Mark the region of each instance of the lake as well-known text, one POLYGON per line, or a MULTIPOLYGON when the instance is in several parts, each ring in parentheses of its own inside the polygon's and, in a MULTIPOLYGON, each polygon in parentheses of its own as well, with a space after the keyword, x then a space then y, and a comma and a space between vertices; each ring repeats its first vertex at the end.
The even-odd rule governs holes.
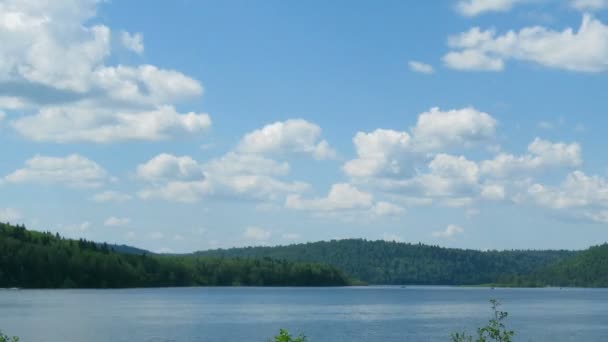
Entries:
POLYGON ((19 335, 23 342, 128 342, 203 341, 207 342, 244 341, 265 341, 283 327, 294 333, 306 333, 310 342, 325 341, 376 341, 380 342, 425 341, 449 341, 450 332, 466 329, 471 332, 490 318, 489 298, 497 298, 504 304, 502 309, 511 313, 506 324, 518 332, 515 341, 608 341, 608 289, 501 289, 446 287, 405 287, 295 288, 182 288, 103 290, 0 290, 0 328, 11 335, 19 335))

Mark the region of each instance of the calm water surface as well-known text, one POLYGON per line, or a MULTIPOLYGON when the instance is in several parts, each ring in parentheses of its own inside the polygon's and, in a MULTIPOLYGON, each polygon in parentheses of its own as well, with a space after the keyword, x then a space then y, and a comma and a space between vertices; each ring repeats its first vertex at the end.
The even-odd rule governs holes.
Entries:
POLYGON ((409 341, 449 341, 450 332, 466 329, 470 331, 487 321, 490 314, 488 300, 495 297, 504 303, 503 309, 510 313, 508 324, 519 333, 515 341, 608 341, 608 290, 574 289, 501 289, 434 287, 357 287, 353 288, 192 288, 105 290, 0 290, 0 328, 13 335, 20 335, 23 342, 136 342, 195 341, 199 342, 252 341, 264 342, 282 327, 294 332, 304 332, 311 342, 324 341, 363 341, 386 342, 409 341))

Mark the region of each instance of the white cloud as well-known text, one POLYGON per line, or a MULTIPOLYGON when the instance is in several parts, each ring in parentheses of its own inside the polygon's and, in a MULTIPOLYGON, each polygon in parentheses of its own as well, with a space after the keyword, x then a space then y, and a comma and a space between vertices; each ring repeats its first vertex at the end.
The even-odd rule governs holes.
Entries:
POLYGON ((506 12, 510 10, 515 5, 519 3, 525 2, 531 0, 459 0, 456 6, 457 11, 464 16, 471 17, 488 12, 506 12))
POLYGON ((370 133, 358 132, 353 139, 357 154, 357 158, 344 163, 343 170, 348 176, 361 178, 370 177, 390 177, 410 175, 415 171, 414 167, 417 160, 426 158, 427 153, 462 147, 467 148, 479 143, 489 141, 494 137, 497 125, 497 121, 487 113, 481 112, 471 107, 455 110, 443 111, 435 107, 426 112, 420 114, 416 124, 409 133, 405 132, 385 129, 378 129, 370 133))
POLYGON ((287 208, 303 210, 326 211, 346 210, 366 208, 370 208, 373 203, 373 198, 371 194, 359 190, 355 187, 349 184, 343 183, 333 184, 327 196, 327 197, 312 199, 302 199, 300 195, 292 195, 288 196, 285 204, 287 208))
POLYGON ((446 198, 442 198, 440 202, 438 203, 442 206, 453 208, 459 208, 468 207, 472 205, 473 203, 473 198, 469 197, 451 197, 446 198))
POLYGON ((258 227, 247 227, 243 233, 242 235, 244 239, 248 240, 249 241, 261 242, 265 242, 269 240, 273 234, 269 231, 258 227))
POLYGON ((536 137, 528 146, 528 154, 520 156, 515 156, 511 154, 502 153, 496 156, 494 159, 481 162, 481 170, 483 174, 491 177, 498 178, 511 176, 515 174, 527 174, 549 168, 564 167, 576 167, 582 165, 581 146, 577 143, 555 143, 545 140, 536 137))
POLYGON ((95 194, 92 198, 92 200, 99 203, 112 202, 120 203, 128 201, 132 199, 131 195, 115 191, 106 191, 95 194))
POLYGON ((219 158, 213 159, 204 166, 206 173, 221 175, 236 175, 240 174, 259 175, 268 175, 279 176, 288 174, 290 170, 289 164, 286 162, 278 162, 272 159, 256 155, 243 154, 232 152, 230 152, 219 158))
POLYGON ((177 157, 169 154, 164 153, 156 156, 147 162, 138 166, 136 171, 138 178, 149 181, 156 181, 169 179, 176 180, 201 180, 203 176, 202 166, 198 164, 195 160, 188 156, 177 157))
POLYGON ((581 11, 588 11, 599 10, 608 8, 608 0, 571 0, 570 3, 572 7, 581 11))
POLYGON ((4 111, 0 110, 0 123, 2 123, 2 122, 5 118, 6 117, 6 113, 4 111))
MULTIPOLYGON (((112 32, 109 27, 96 23, 96 8, 99 2, 92 0, 77 1, 69 0, 58 0, 50 2, 7 1, 0 2, 0 83, 3 87, 3 95, 0 101, 0 109, 26 109, 23 116, 13 121, 13 127, 27 138, 40 141, 69 142, 73 141, 110 142, 121 140, 157 140, 184 133, 197 133, 211 124, 207 114, 177 113, 174 108, 178 102, 202 95, 203 89, 199 82, 177 71, 161 69, 151 65, 108 65, 111 56, 112 32)), ((132 35, 124 32, 121 41, 137 53, 144 49, 140 33, 132 35)))
POLYGON ((9 223, 15 223, 23 219, 23 215, 22 214, 19 210, 12 208, 0 208, 0 222, 9 223))
POLYGON ((82 141, 100 143, 110 143, 128 140, 165 140, 177 133, 191 133, 204 131, 211 126, 211 121, 208 115, 195 113, 179 114, 172 106, 163 106, 147 111, 135 111, 131 109, 120 109, 116 110, 109 108, 71 105, 69 106, 56 106, 43 108, 37 114, 22 117, 13 121, 12 125, 14 129, 24 136, 35 141, 48 141, 65 143, 82 141))
POLYGON ((144 50, 143 35, 140 33, 131 34, 131 33, 124 31, 120 35, 122 45, 126 48, 138 54, 142 54, 144 50))
POLYGON ((558 187, 549 187, 536 183, 529 188, 528 193, 535 202, 543 206, 554 209, 562 209, 592 207, 608 207, 608 181, 598 176, 589 176, 581 171, 574 171, 568 175, 565 181, 558 187))
POLYGON ((375 204, 371 209, 371 210, 375 215, 380 216, 393 216, 401 214, 405 211, 403 207, 394 204, 389 202, 380 201, 375 204))
POLYGON ((285 162, 281 163, 258 155, 244 154, 230 152, 225 155, 200 165, 190 157, 177 157, 169 155, 155 157, 150 161, 138 167, 139 174, 149 175, 141 178, 151 182, 157 183, 140 191, 139 196, 143 199, 152 199, 157 198, 171 201, 186 202, 195 202, 204 197, 212 196, 217 197, 227 197, 243 199, 274 200, 285 194, 302 192, 309 188, 307 184, 300 182, 292 182, 282 181, 278 177, 285 176, 289 171, 289 165, 285 162), (185 166, 180 169, 178 160, 185 166))
POLYGON ((417 61, 412 60, 408 62, 408 65, 411 71, 412 71, 425 74, 432 74, 434 73, 434 69, 432 65, 417 61))
POLYGON ((434 232, 431 234, 435 237, 440 238, 451 238, 464 233, 464 229, 462 227, 452 224, 451 224, 447 226, 445 230, 441 231, 434 232))
POLYGON ((160 185, 147 187, 139 191, 138 194, 139 198, 146 200, 159 199, 173 202, 192 203, 199 201, 203 196, 209 193, 209 188, 206 182, 202 181, 170 181, 160 185))
POLYGON ((588 72, 600 72, 608 70, 608 26, 586 13, 578 30, 568 28, 561 31, 552 30, 541 26, 527 27, 517 31, 509 31, 502 35, 497 35, 494 30, 483 31, 477 27, 473 28, 468 31, 449 38, 448 43, 453 50, 444 56, 444 61, 448 67, 457 69, 480 70, 502 70, 504 61, 511 59, 536 63, 548 67, 573 71, 588 72))
POLYGON ((394 181, 386 185, 396 191, 409 193, 420 196, 429 197, 463 197, 463 195, 470 195, 474 193, 478 187, 479 173, 479 169, 476 163, 468 160, 462 156, 454 156, 446 154, 437 154, 430 162, 428 166, 429 173, 419 174, 409 179, 394 181))
POLYGON ((414 138, 418 145, 426 149, 433 150, 449 148, 453 146, 461 146, 468 147, 477 143, 489 140, 494 137, 497 125, 497 121, 491 116, 485 112, 481 112, 472 107, 467 107, 462 109, 442 111, 437 107, 433 107, 427 112, 420 114, 416 125, 412 131, 414 138))
POLYGON ((115 217, 113 216, 108 218, 104 221, 104 225, 107 226, 111 226, 115 227, 128 225, 131 221, 130 218, 119 217, 115 217))
POLYGON ((411 138, 408 133, 391 130, 382 129, 378 129, 370 133, 358 132, 352 140, 356 148, 358 158, 350 161, 344 164, 343 169, 346 174, 352 177, 366 177, 385 174, 398 174, 402 173, 402 161, 411 155, 411 138))
POLYGON ((503 200, 506 196, 506 192, 504 186, 500 184, 484 184, 481 189, 480 196, 485 199, 492 200, 503 200))
POLYGON ((57 184, 66 185, 72 187, 98 187, 108 180, 108 174, 103 168, 93 161, 77 154, 73 154, 63 158, 37 155, 26 161, 24 168, 19 169, 4 177, 4 181, 10 183, 24 183, 57 184))
POLYGON ((548 186, 537 183, 531 185, 528 189, 527 197, 539 206, 555 210, 576 218, 588 221, 603 223, 608 223, 608 181, 600 176, 589 176, 581 171, 574 171, 567 176, 564 182, 557 186, 548 186))
POLYGON ((281 155, 290 153, 303 154, 308 154, 319 160, 335 158, 336 153, 325 140, 321 140, 321 128, 317 125, 302 119, 291 119, 283 122, 277 122, 267 125, 262 128, 246 134, 242 139, 237 150, 243 153, 251 153, 281 155))
POLYGON ((481 52, 474 50, 464 50, 462 51, 452 51, 447 53, 442 59, 445 65, 453 69, 460 70, 490 71, 502 71, 504 68, 504 63, 502 59, 491 57, 481 52))

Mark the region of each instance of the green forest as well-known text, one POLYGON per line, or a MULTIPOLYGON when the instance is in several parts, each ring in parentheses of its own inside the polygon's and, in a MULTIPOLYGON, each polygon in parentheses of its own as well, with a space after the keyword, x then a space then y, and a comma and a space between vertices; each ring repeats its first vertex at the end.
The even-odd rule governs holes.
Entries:
POLYGON ((273 247, 256 247, 213 250, 195 253, 200 256, 255 258, 268 257, 296 261, 323 262, 341 269, 348 275, 370 284, 466 285, 524 286, 528 287, 547 286, 572 286, 603 287, 608 286, 608 245, 591 248, 585 251, 543 250, 484 251, 447 248, 426 245, 383 241, 370 241, 359 239, 348 239, 273 247))
POLYGON ((136 250, 120 246, 116 249, 129 252, 119 252, 112 246, 84 240, 65 239, 53 233, 30 231, 22 226, 0 224, 0 287, 39 288, 115 288, 138 287, 201 286, 342 286, 351 283, 342 272, 333 267, 315 263, 301 262, 292 262, 267 258, 254 259, 220 258, 193 256, 151 255, 146 253, 138 254, 136 250))
POLYGON ((546 286, 573 287, 608 287, 608 244, 592 247, 584 251, 540 250, 483 251, 448 248, 418 244, 350 239, 272 247, 251 247, 213 250, 181 255, 159 255, 125 245, 112 245, 83 240, 66 239, 53 233, 31 231, 22 226, 0 224, 0 287, 41 288, 113 288, 136 287, 199 286, 341 286, 356 284, 471 285, 534 287, 546 286))

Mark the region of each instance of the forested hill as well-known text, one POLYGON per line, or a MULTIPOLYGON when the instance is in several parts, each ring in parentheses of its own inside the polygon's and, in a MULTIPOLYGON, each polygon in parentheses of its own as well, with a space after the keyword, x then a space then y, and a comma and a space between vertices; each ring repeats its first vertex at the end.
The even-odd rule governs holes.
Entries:
POLYGON ((608 287, 608 244, 592 247, 571 258, 564 260, 541 271, 532 278, 533 282, 544 285, 568 287, 608 287))
MULTIPOLYGON (((242 285, 269 286, 340 286, 350 284, 345 275, 334 267, 312 263, 283 261, 268 259, 251 260, 224 258, 214 258, 190 256, 172 256, 137 254, 135 249, 127 249, 130 253, 118 253, 110 245, 81 240, 63 239, 57 235, 26 230, 24 227, 0 223, 0 287, 41 288, 106 288, 139 287, 242 285)), ((117 248, 125 251, 124 247, 117 248)))
POLYGON ((337 240, 275 247, 254 247, 204 251, 195 253, 200 256, 217 257, 268 257, 293 261, 322 262, 337 267, 353 277, 372 284, 415 284, 438 285, 469 285, 510 282, 514 275, 529 275, 571 257, 575 256, 577 252, 560 250, 536 251, 483 251, 445 248, 420 244, 415 244, 380 241, 369 241, 360 239, 337 240))

